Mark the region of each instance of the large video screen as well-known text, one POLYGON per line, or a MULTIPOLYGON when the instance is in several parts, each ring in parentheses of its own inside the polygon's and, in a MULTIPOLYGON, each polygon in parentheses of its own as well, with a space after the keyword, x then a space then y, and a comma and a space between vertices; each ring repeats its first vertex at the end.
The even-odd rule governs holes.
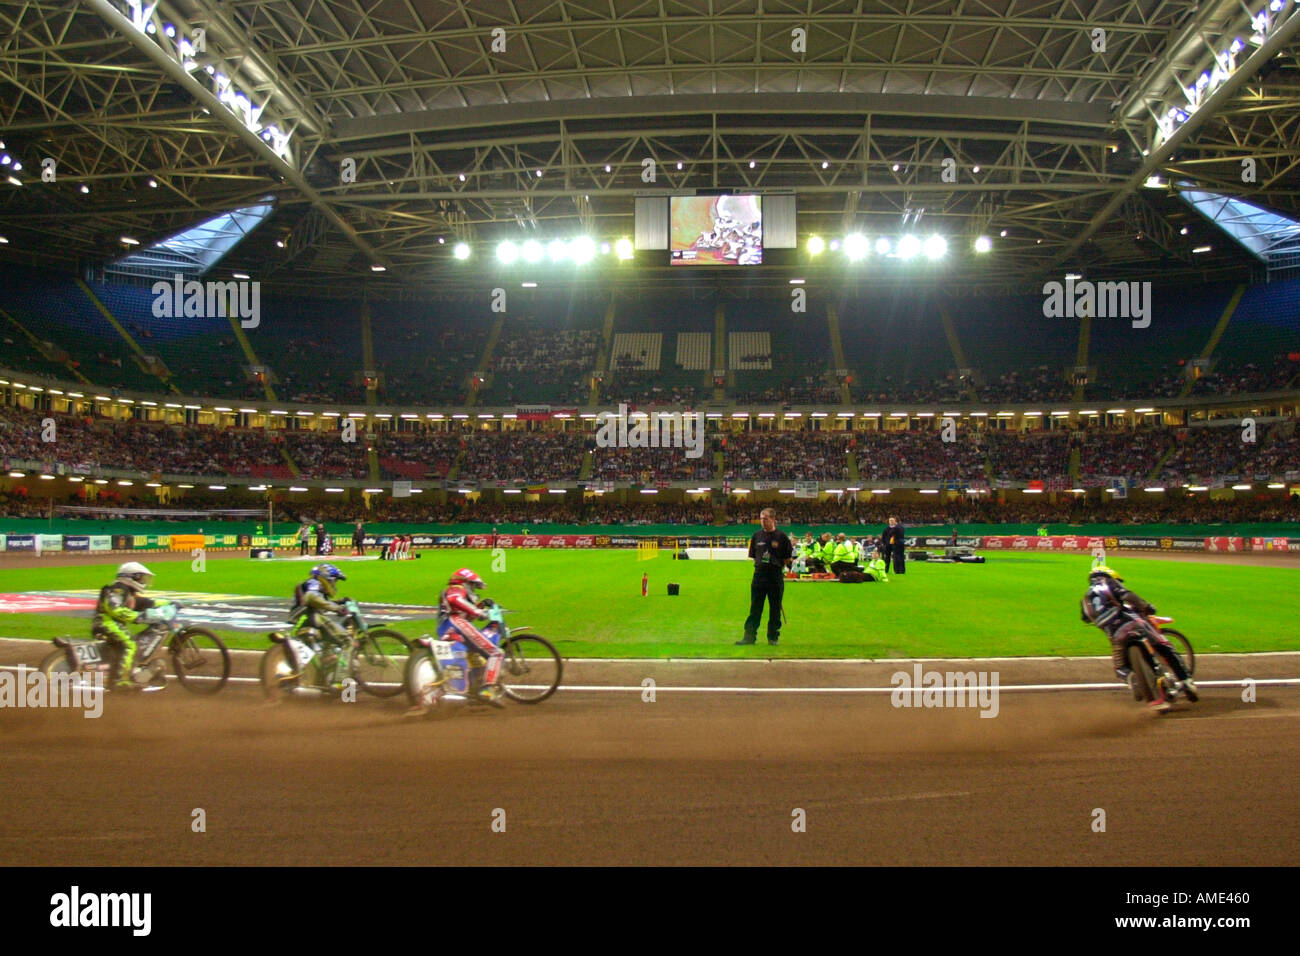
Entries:
POLYGON ((758 265, 762 263, 762 235, 761 197, 756 195, 731 195, 725 196, 670 197, 670 263, 675 266, 758 265))

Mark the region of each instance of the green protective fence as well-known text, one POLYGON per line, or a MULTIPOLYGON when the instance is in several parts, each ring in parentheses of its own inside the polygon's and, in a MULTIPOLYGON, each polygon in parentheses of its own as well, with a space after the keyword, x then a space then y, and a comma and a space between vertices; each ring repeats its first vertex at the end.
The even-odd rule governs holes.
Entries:
MULTIPOLYGON (((102 521, 60 519, 0 519, 0 534, 124 535, 154 537, 149 546, 158 546, 157 537, 200 533, 218 539, 207 543, 216 546, 235 546, 239 535, 266 538, 269 530, 266 522, 234 522, 187 520, 173 522, 124 520, 102 521)), ((960 536, 1009 535, 1035 535, 1041 527, 1055 535, 1114 535, 1160 537, 1238 536, 1243 537, 1300 537, 1300 522, 1176 525, 1099 524, 1079 525, 1049 524, 959 524, 954 527, 960 536)), ((503 524, 495 527, 500 534, 518 534, 526 530, 548 534, 600 534, 661 536, 748 536, 758 525, 743 524, 718 526, 675 524, 635 525, 566 525, 541 522, 533 524, 503 524)), ((385 523, 378 522, 365 524, 367 534, 380 535, 398 532, 413 534, 459 534, 492 533, 493 525, 477 523, 450 524, 385 523)), ((813 531, 861 535, 878 533, 884 526, 883 521, 865 524, 780 525, 791 534, 813 531)), ((948 535, 954 529, 953 525, 906 526, 907 535, 948 535)), ((287 546, 299 527, 291 522, 275 522, 274 531, 276 543, 287 546)), ((353 523, 326 523, 328 531, 335 540, 345 536, 350 542, 353 523)))

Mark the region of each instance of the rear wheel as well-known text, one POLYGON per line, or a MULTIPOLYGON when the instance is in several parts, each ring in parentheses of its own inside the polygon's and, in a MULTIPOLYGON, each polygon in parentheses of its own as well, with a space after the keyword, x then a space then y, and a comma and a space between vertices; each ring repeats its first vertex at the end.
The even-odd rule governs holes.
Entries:
POLYGON ((299 685, 301 676, 290 660, 287 650, 283 644, 275 644, 264 654, 260 665, 259 676, 264 695, 271 703, 277 703, 290 696, 299 685))
POLYGON ((1131 644, 1127 650, 1127 657, 1134 682, 1135 696, 1140 694, 1140 699, 1146 701, 1154 701, 1157 697, 1157 690, 1156 677, 1139 644, 1131 644))
POLYGON ((374 696, 382 698, 395 697, 403 692, 406 663, 411 651, 411 644, 405 637, 392 630, 380 628, 369 631, 359 639, 353 660, 353 673, 361 689, 374 696))
POLYGON ((1180 656, 1189 675, 1194 674, 1196 660, 1194 651, 1188 639, 1179 631, 1166 628, 1160 632, 1168 639, 1180 656))
POLYGON ((548 640, 536 635, 528 634, 512 637, 501 645, 504 655, 499 682, 505 694, 512 699, 521 703, 536 704, 550 697, 559 686, 563 670, 563 661, 558 651, 548 640))
POLYGON ((410 703, 414 706, 425 708, 427 715, 438 717, 449 715, 452 709, 443 699, 446 689, 446 677, 436 665, 431 651, 424 647, 417 647, 407 659, 403 681, 403 685, 410 703))
POLYGON ((189 691, 203 695, 215 694, 223 688, 229 677, 231 667, 230 656, 223 642, 212 632, 202 628, 190 627, 181 632, 171 640, 170 649, 174 669, 181 684, 189 691))

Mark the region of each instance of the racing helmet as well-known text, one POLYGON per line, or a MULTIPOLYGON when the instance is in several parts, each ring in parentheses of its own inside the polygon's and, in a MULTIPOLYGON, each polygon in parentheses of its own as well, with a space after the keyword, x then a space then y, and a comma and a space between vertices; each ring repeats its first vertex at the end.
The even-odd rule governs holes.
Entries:
POLYGON ((321 583, 323 592, 327 598, 332 598, 336 592, 335 581, 346 580, 346 576, 334 564, 322 564, 312 568, 311 576, 321 583))
POLYGON ((126 562, 119 566, 116 573, 116 578, 118 582, 136 592, 143 592, 152 582, 154 575, 147 567, 137 562, 126 562))
POLYGON ((467 568, 459 568, 451 577, 448 583, 452 586, 462 586, 474 592, 480 591, 486 586, 484 581, 471 569, 467 568))
POLYGON ((1122 582, 1123 578, 1112 568, 1106 565, 1097 565, 1092 568, 1089 575, 1090 580, 1100 576, 1109 577, 1117 581, 1122 582))

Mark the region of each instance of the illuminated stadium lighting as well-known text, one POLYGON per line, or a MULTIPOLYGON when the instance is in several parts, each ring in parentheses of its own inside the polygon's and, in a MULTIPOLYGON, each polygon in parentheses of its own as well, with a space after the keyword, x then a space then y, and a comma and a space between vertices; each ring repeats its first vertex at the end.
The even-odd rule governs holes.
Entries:
POLYGON ((12 471, 8 473, 10 477, 17 478, 22 478, 26 477, 25 473, 20 471, 12 471))
POLYGON ((534 240, 528 240, 523 244, 522 251, 522 256, 525 262, 532 264, 540 262, 544 254, 542 245, 534 240))
POLYGON ((16 177, 12 176, 8 176, 8 183, 15 186, 20 187, 24 184, 16 177))
POLYGON ((548 489, 548 494, 558 494, 562 495, 566 493, 566 489, 548 489))
POLYGON ((749 163, 749 167, 751 170, 755 168, 756 168, 756 162, 752 160, 749 163))
POLYGON ((453 257, 459 260, 464 260, 469 258, 470 254, 470 248, 468 244, 464 242, 458 242, 453 249, 453 257))
POLYGON ((121 398, 117 400, 122 404, 134 404, 134 400, 127 398, 121 398))
POLYGON ((1237 484, 1232 486, 1232 490, 1238 491, 1242 491, 1251 490, 1252 486, 1249 484, 1237 484))
POLYGON ((504 489, 503 492, 505 494, 520 494, 522 490, 518 489, 504 489))
POLYGON ((499 261, 505 264, 511 264, 518 258, 518 249, 512 241, 507 240, 500 243, 497 248, 497 257, 499 261))
POLYGON ((0 244, 8 244, 9 240, 5 237, 4 236, 0 236, 0 244))
POLYGON ((461 173, 462 174, 459 174, 458 178, 460 182, 465 182, 466 178, 465 174, 461 173))
POLYGON ((988 417, 989 413, 985 412, 970 412, 971 417, 988 417))
POLYGON ((1208 490, 1208 486, 1189 486, 1185 489, 1190 492, 1203 492, 1208 490))
POLYGON ((854 417, 854 412, 841 412, 837 413, 837 417, 842 418, 850 418, 854 417))
POLYGON ((327 488, 322 489, 327 493, 342 493, 344 489, 340 488, 327 488))
POLYGON ((1054 411, 1050 413, 1052 417, 1068 417, 1071 413, 1067 411, 1054 411))
POLYGON ((886 256, 892 251, 892 245, 889 239, 882 237, 876 241, 875 247, 876 251, 879 255, 886 256))
POLYGON ((880 495, 890 494, 892 490, 888 489, 874 489, 869 493, 880 495))
MULTIPOLYGON (((683 163, 679 161, 679 162, 676 163, 676 169, 679 171, 683 170, 683 163)), ((752 169, 752 165, 751 163, 751 167, 752 169)))
POLYGON ((1005 238, 1008 234, 1008 230, 1004 229, 1000 231, 1000 237, 1005 238))
POLYGON ((226 490, 228 486, 222 485, 209 485, 208 488, 210 490, 219 491, 226 490))
POLYGON ((1276 490, 1285 488, 1287 486, 1283 483, 1269 483, 1267 486, 1268 489, 1276 490))
POLYGON ((919 412, 915 414, 918 417, 928 417, 930 418, 934 417, 934 413, 930 412, 919 412))
POLYGON ((779 489, 778 494, 794 494, 796 489, 779 489))
POLYGON ((981 171, 981 167, 979 165, 976 165, 972 168, 972 172, 977 174, 981 171))
POLYGON ((867 255, 869 248, 867 240, 862 234, 854 233, 844 238, 844 251, 847 257, 852 261, 859 261, 867 255))
POLYGON ((1180 229, 1180 235, 1188 235, 1189 231, 1188 227, 1185 226, 1180 229))
POLYGON ((124 236, 120 238, 120 242, 125 245, 132 246, 139 245, 140 241, 131 237, 124 236))
POLYGON ((393 416, 387 412, 382 414, 376 414, 374 417, 377 419, 386 420, 390 420, 393 416))
POLYGON ((837 251, 840 247, 840 241, 837 239, 832 239, 829 244, 829 249, 832 251, 837 251))
POLYGON ((452 415, 452 419, 462 420, 468 418, 468 414, 458 413, 452 415))
POLYGON ((899 240, 898 251, 898 256, 905 260, 915 257, 921 250, 921 242, 914 235, 905 235, 899 240))
POLYGON ((634 247, 632 242, 628 237, 624 237, 617 240, 614 246, 615 253, 618 259, 626 261, 632 259, 634 255, 634 247))
POLYGON ((71 392, 67 393, 69 397, 81 398, 84 397, 84 394, 79 392, 71 392))
POLYGON ((80 476, 69 476, 68 480, 75 483, 84 482, 84 477, 80 476))
POLYGON ((220 412, 230 412, 233 410, 231 407, 227 407, 221 406, 223 407, 214 407, 213 411, 220 412))
POLYGON ((288 490, 291 492, 305 492, 309 490, 305 487, 291 486, 288 490))
POLYGON ((767 412, 759 413, 758 418, 774 418, 776 413, 767 412))
MULTIPOLYGON (((517 419, 517 414, 513 413, 505 413, 501 416, 503 420, 510 419, 517 419)), ((435 417, 441 418, 442 416, 440 415, 435 417)))
POLYGON ((1014 417, 1015 412, 1006 411, 997 413, 997 417, 1014 417))
POLYGON ((612 248, 609 242, 606 241, 601 243, 599 248, 602 255, 606 255, 610 254, 612 248))
POLYGON ((992 247, 992 242, 990 237, 982 235, 977 237, 974 244, 974 248, 977 253, 988 253, 992 247))
POLYGON ((574 262, 580 266, 591 261, 596 254, 596 244, 590 237, 581 236, 572 241, 571 254, 574 262))
POLYGON ((1094 416, 1099 414, 1097 410, 1085 410, 1078 413, 1082 415, 1094 416))
POLYGON ((877 412, 864 412, 861 417, 870 418, 881 418, 881 413, 877 412))
POLYGON ((794 285, 801 285, 805 284, 805 279, 801 278, 794 278, 789 280, 789 284, 794 285))
POLYGON ((1155 413, 1155 408, 1137 408, 1134 413, 1145 414, 1155 413))
POLYGON ((892 171, 897 172, 898 172, 900 168, 899 164, 896 163, 892 165, 892 171))
MULTIPOLYGON (((62 395, 64 394, 62 390, 50 388, 49 393, 53 395, 62 395)), ((144 403, 147 404, 156 405, 156 403, 149 402, 151 403, 144 403)))
POLYGON ((905 412, 897 412, 895 413, 891 413, 890 416, 892 418, 906 418, 909 414, 905 412))
POLYGON ((538 283, 529 281, 527 282, 522 282, 521 285, 522 288, 537 288, 538 283))
POLYGON ((924 252, 927 258, 931 260, 936 260, 941 258, 946 254, 947 248, 947 242, 942 236, 936 235, 932 235, 924 241, 924 252))
POLYGON ((348 413, 348 418, 362 418, 366 417, 366 413, 362 412, 352 412, 348 413))
POLYGON ((1154 486, 1152 487, 1143 488, 1144 492, 1151 493, 1161 493, 1165 491, 1165 487, 1154 486))
POLYGON ((1106 414, 1124 414, 1127 410, 1123 408, 1114 408, 1106 410, 1106 414))
POLYGON ((829 163, 827 161, 823 161, 820 167, 824 170, 828 168, 829 167, 829 163))
POLYGON ((828 416, 828 413, 822 412, 813 412, 809 417, 818 418, 824 418, 828 416))
POLYGON ((549 258, 551 262, 556 263, 562 262, 568 255, 567 243, 559 239, 554 239, 548 245, 547 249, 549 258))
POLYGON ((1077 494, 1085 494, 1087 489, 1079 488, 1071 489, 1071 492, 1077 494))
POLYGON ((480 419, 494 419, 496 415, 489 413, 481 413, 476 416, 480 419))
POLYGON ((919 492, 921 494, 937 494, 939 493, 937 489, 920 489, 919 492))
POLYGON ((1023 413, 1023 416, 1028 417, 1041 417, 1043 412, 1037 411, 1027 411, 1023 413))
POLYGON ((158 186, 156 179, 151 178, 147 181, 150 188, 157 188, 158 186))
POLYGON ((382 265, 378 264, 372 264, 371 271, 377 273, 386 272, 386 267, 382 265))
POLYGON ((1197 254, 1206 253, 1211 251, 1212 247, 1208 245, 1193 248, 1192 253, 1197 254))
POLYGON ((1023 494, 1041 494, 1043 490, 1042 489, 1026 488, 1021 490, 1023 494))
POLYGON ((816 256, 822 253, 825 249, 825 241, 819 236, 814 235, 808 239, 807 248, 809 255, 816 256))
POLYGON ((364 488, 363 491, 370 494, 378 494, 383 492, 383 489, 379 488, 364 488))

